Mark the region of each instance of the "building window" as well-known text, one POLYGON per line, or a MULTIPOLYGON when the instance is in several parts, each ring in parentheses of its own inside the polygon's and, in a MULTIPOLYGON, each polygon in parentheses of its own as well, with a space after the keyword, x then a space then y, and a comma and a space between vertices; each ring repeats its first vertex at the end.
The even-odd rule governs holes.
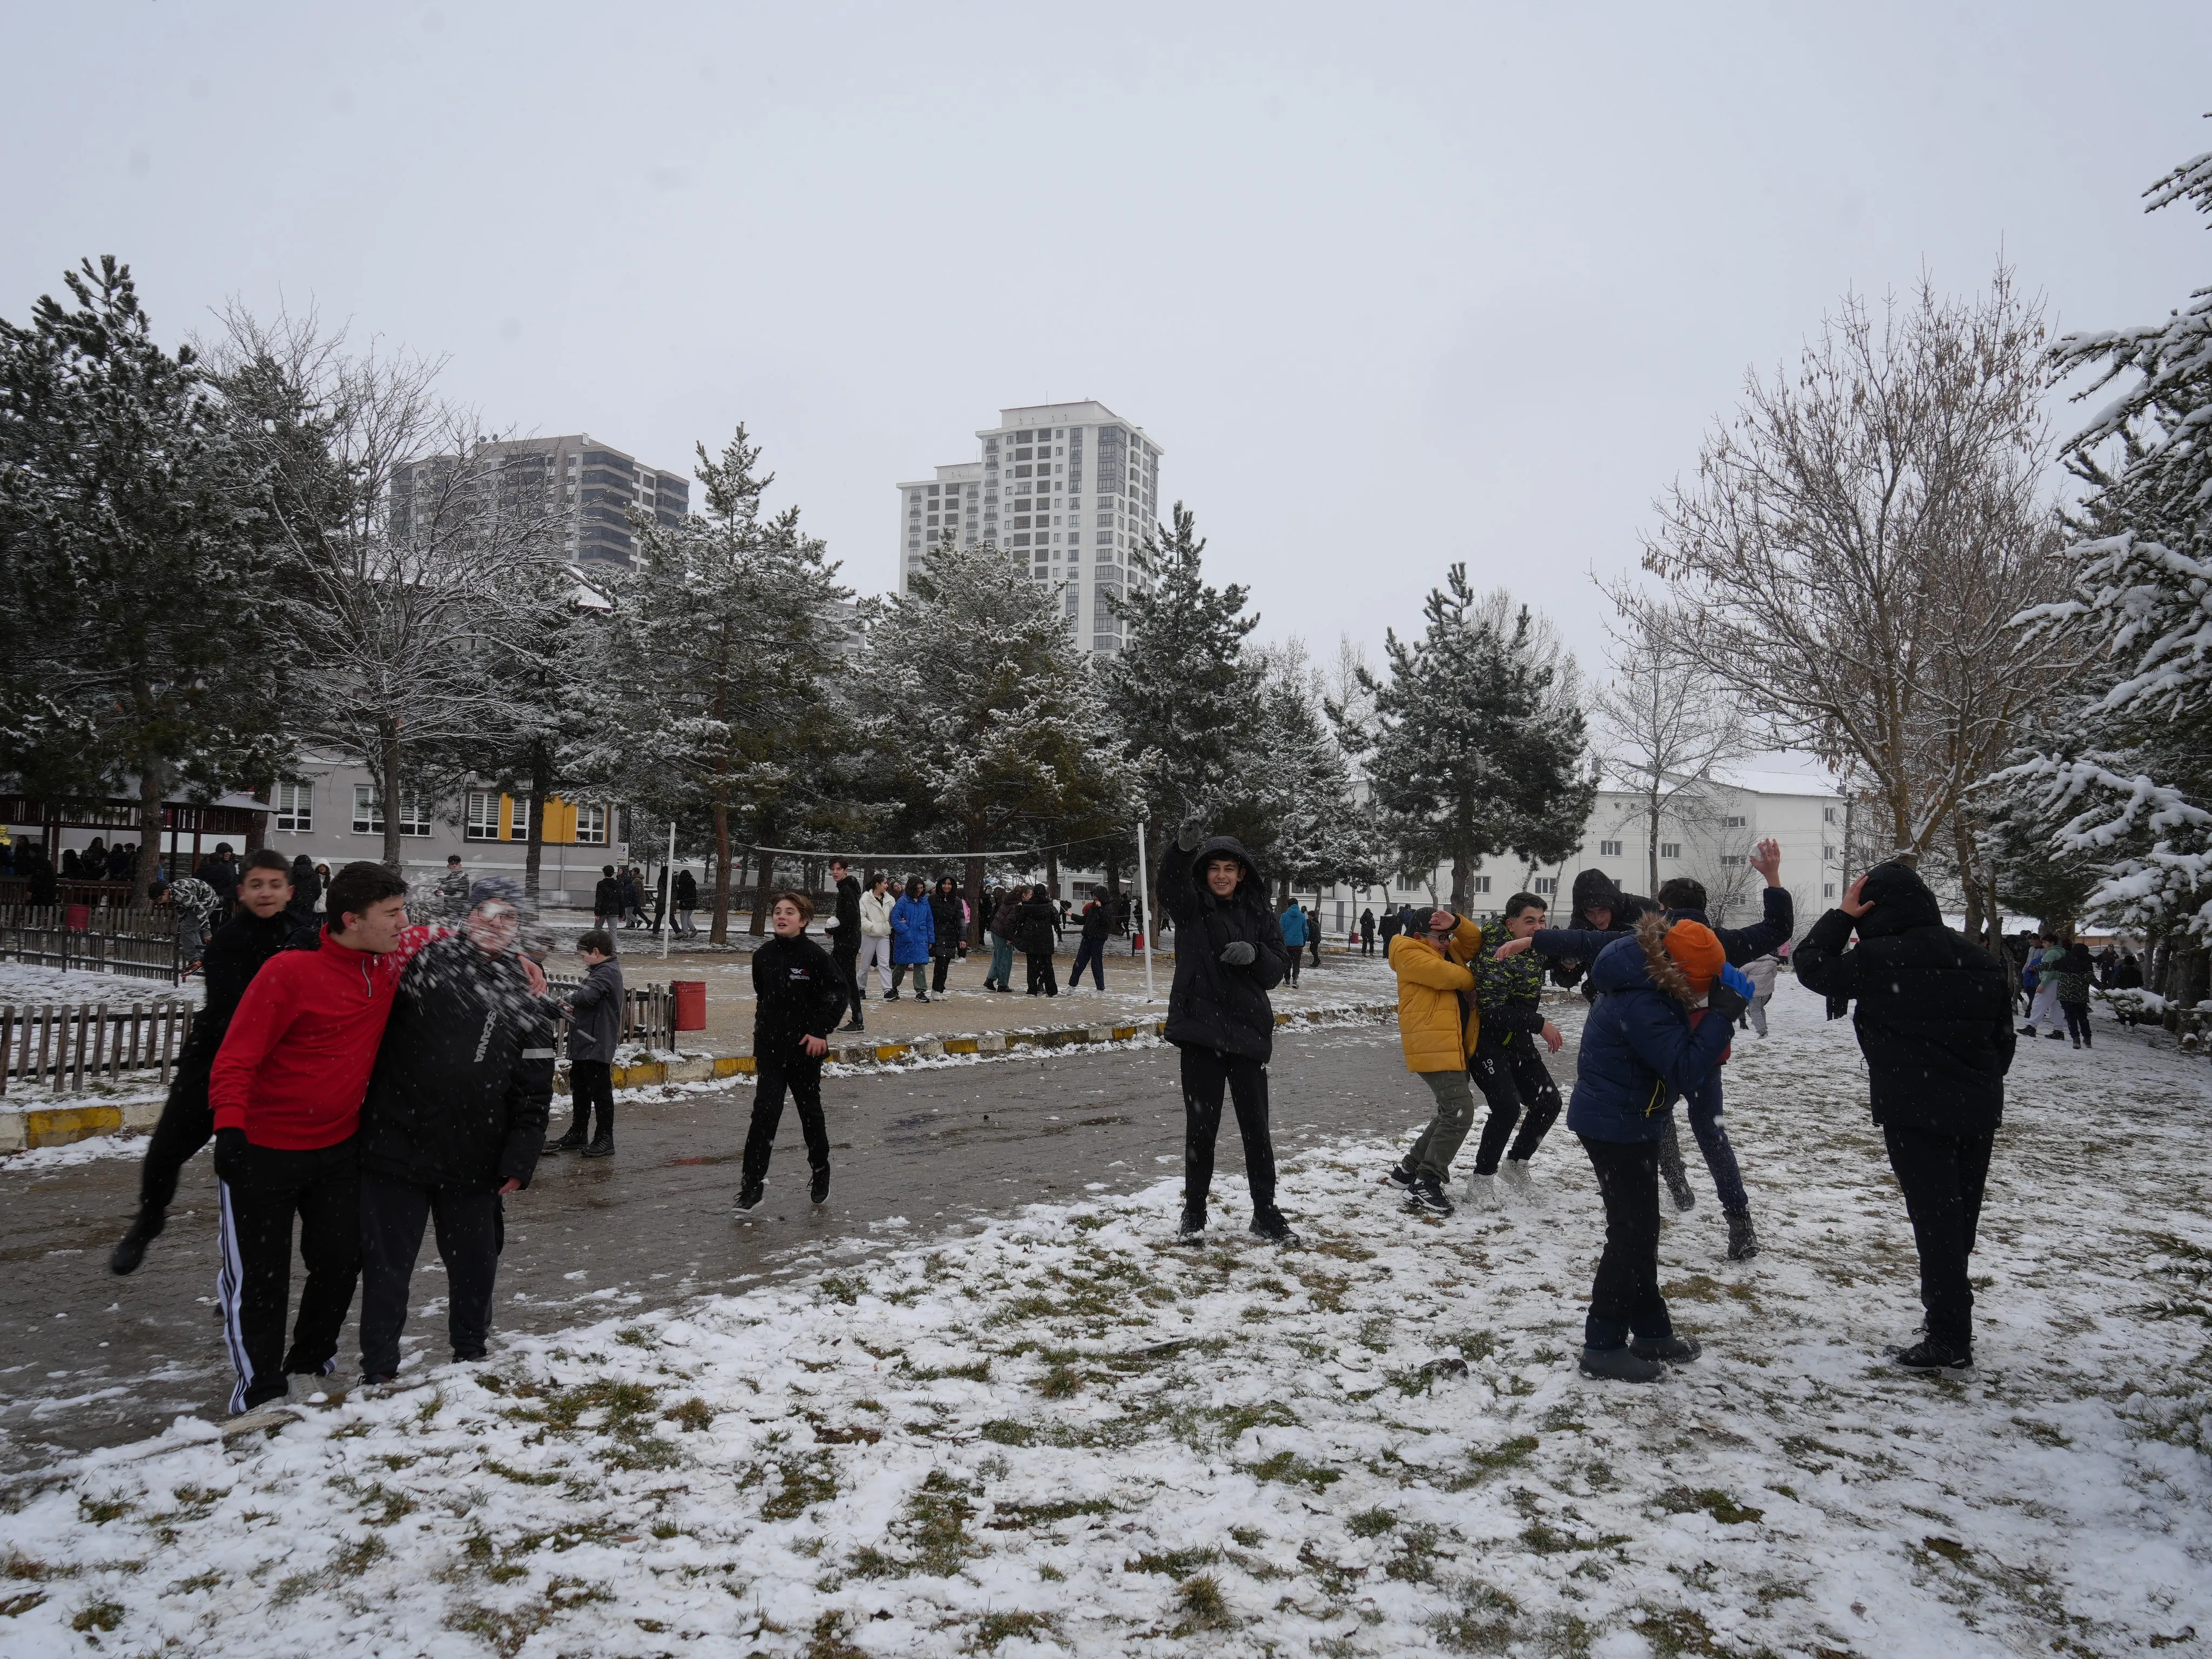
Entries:
POLYGON ((1836 885, 1832 883, 1823 884, 1822 896, 1826 899, 1833 899, 1836 896, 1836 885))
POLYGON ((1558 890, 1558 877, 1538 877, 1534 879, 1533 890, 1536 895, 1547 896, 1555 895, 1558 890))
POLYGON ((1662 842, 1660 845, 1660 855, 1662 859, 1679 860, 1681 856, 1680 842, 1662 842))
POLYGON ((1486 894, 1492 890, 1490 876, 1485 875, 1476 875, 1470 878, 1470 893, 1486 894))
POLYGON ((1601 841, 1600 857, 1618 858, 1623 856, 1623 842, 1617 840, 1601 841))
POLYGON ((1838 821, 1838 812, 1835 807, 1830 806, 1823 808, 1823 821, 1829 823, 1832 823, 1838 821))
POLYGON ((313 787, 312 784, 278 783, 275 791, 275 827, 279 833, 308 834, 313 829, 313 787))
MULTIPOLYGON (((373 786, 357 785, 354 787, 353 833, 382 835, 386 827, 384 813, 373 786)), ((398 833, 406 837, 428 837, 433 831, 428 806, 417 798, 403 798, 398 833)))
POLYGON ((1745 854, 1722 854, 1717 860, 1721 866, 1733 867, 1744 866, 1747 861, 1745 854))
POLYGON ((577 808, 575 837, 575 844, 601 846, 608 844, 609 820, 608 808, 603 805, 583 805, 577 808))
POLYGON ((526 842, 530 839, 532 804, 532 797, 518 796, 511 799, 509 839, 518 842, 526 842))
POLYGON ((470 841, 496 841, 501 839, 501 796, 497 792, 472 790, 466 793, 464 822, 464 839, 470 841))
POLYGON ((1747 827, 1747 818, 1742 816, 1730 816, 1723 817, 1723 828, 1739 830, 1747 827))
POLYGON ((1821 849, 1821 857, 1824 861, 1832 861, 1836 856, 1836 850, 1832 844, 1823 843, 1821 849))

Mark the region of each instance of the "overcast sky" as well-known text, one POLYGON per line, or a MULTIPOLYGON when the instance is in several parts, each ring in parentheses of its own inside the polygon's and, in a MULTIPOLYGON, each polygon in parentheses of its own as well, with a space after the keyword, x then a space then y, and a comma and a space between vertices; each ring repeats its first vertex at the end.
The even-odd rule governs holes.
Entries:
POLYGON ((975 454, 1000 406, 1096 397, 1162 444, 1164 496, 1194 507, 1218 578, 1249 583, 1268 638, 1297 632, 1322 651, 1418 623, 1421 597, 1454 559, 1550 611, 1588 662, 1604 640, 1589 574, 1634 564, 1638 533, 1749 367, 1790 356, 1842 290, 1980 286, 2001 250, 2066 328, 2153 320, 2212 277, 2212 240, 2186 209, 2144 216, 2138 193, 2179 160, 2212 147, 2212 4, 1674 7, 1407 5, 801 6, 8 4, 0 314, 16 319, 83 254, 127 258, 165 334, 201 330, 225 296, 295 307, 450 362, 445 385, 498 429, 589 433, 667 466, 744 421, 765 446, 778 505, 795 501, 863 592, 896 581, 896 481, 975 454))

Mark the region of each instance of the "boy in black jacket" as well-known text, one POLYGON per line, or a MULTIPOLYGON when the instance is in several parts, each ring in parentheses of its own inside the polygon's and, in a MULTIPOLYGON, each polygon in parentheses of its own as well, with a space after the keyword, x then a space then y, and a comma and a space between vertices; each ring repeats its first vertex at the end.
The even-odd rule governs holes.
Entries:
POLYGON ((848 990, 830 955, 805 936, 813 906, 805 896, 788 890, 776 895, 769 915, 774 937, 754 954, 751 969, 756 1002, 754 1053, 757 1091, 744 1154, 743 1183, 736 1207, 742 1213, 759 1206, 787 1087, 796 1107, 812 1171, 811 1198, 817 1206, 827 1201, 830 1182, 829 1145, 820 1094, 821 1071, 829 1036, 847 1005, 848 990))
POLYGON ((410 963, 398 987, 362 1106, 359 1131, 362 1267, 361 1333, 363 1379, 370 1385, 390 1382, 398 1370, 410 1285, 427 1220, 434 1220, 438 1251, 447 1273, 449 1336, 454 1360, 480 1359, 485 1352, 503 1227, 503 1197, 529 1184, 544 1135, 554 1071, 554 1012, 516 950, 522 918, 520 885, 507 877, 487 877, 475 883, 461 930, 426 946, 410 963))
POLYGON ((160 1119, 149 1141, 142 1173, 139 1214, 111 1254, 111 1270, 126 1275, 141 1264, 148 1244, 165 1229, 167 1209, 174 1199, 182 1167, 211 1139, 215 1131, 208 1085, 212 1062, 246 990, 264 963, 283 949, 314 947, 318 933, 312 915, 303 918, 291 908, 295 894, 290 866, 279 853, 265 848, 248 855, 239 884, 240 911, 215 932, 203 955, 204 1001, 184 1045, 160 1119))
POLYGON ((2017 1035, 2010 1025, 2012 976, 2005 966, 1944 926, 1937 899, 1910 867, 1894 861, 1877 866, 1854 882, 1838 908, 1822 915, 1792 955, 1800 981, 1828 998, 1832 1018, 1855 1000, 1854 1024, 1868 1070, 1870 1111, 1882 1134, 1916 1235, 1925 1320, 1923 1339, 1892 1354, 1898 1365, 1913 1370, 1964 1370, 1972 1364, 1972 1291, 1967 1271, 2017 1035), (1859 943, 1847 949, 1855 925, 1859 943))

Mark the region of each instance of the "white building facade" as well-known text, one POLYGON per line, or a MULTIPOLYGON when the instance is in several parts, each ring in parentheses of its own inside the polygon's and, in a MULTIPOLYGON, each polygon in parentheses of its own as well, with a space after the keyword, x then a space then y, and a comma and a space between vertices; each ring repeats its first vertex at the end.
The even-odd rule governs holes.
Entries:
POLYGON ((1124 627, 1111 608, 1128 584, 1144 580, 1131 569, 1129 554, 1158 516, 1160 448, 1142 429, 1094 400, 1001 410, 999 425, 978 431, 981 459, 937 467, 935 478, 902 483, 899 491, 899 591, 903 593, 929 548, 948 537, 958 546, 999 548, 1032 580, 1052 586, 1083 649, 1109 653, 1120 648, 1124 627))

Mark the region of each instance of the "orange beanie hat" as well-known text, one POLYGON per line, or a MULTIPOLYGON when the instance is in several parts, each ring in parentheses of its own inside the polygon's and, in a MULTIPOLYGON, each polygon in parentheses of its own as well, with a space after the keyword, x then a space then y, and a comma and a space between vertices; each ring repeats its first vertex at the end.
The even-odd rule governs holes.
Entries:
POLYGON ((1663 942, 1668 954, 1685 973, 1695 994, 1705 995, 1725 966, 1725 952, 1714 932, 1706 925, 1686 920, 1674 922, 1667 931, 1663 942))

